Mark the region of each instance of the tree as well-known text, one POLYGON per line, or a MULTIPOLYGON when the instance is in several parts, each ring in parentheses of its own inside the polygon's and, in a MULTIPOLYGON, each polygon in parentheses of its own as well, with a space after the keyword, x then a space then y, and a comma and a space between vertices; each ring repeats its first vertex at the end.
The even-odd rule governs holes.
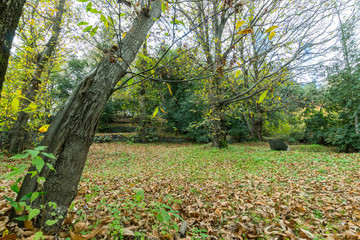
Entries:
POLYGON ((22 12, 23 7, 26 1, 27 0, 8 0, 4 1, 1 1, 0 6, 0 99, 1 97, 2 88, 5 76, 8 64, 8 60, 10 55, 10 51, 15 34, 16 29, 22 12))
POLYGON ((195 29, 198 43, 203 51, 203 57, 211 75, 205 84, 210 108, 211 129, 213 137, 213 145, 220 148, 226 146, 226 138, 225 120, 226 110, 230 104, 243 101, 272 88, 276 84, 284 80, 284 74, 290 72, 305 61, 325 51, 321 48, 316 48, 316 46, 328 41, 324 36, 327 23, 331 15, 332 6, 329 1, 325 0, 313 2, 303 1, 284 1, 263 0, 259 1, 242 1, 238 2, 226 1, 204 1, 193 3, 197 13, 196 18, 187 5, 182 7, 182 11, 190 24, 195 29), (310 56, 305 50, 311 48, 316 52, 310 56), (235 75, 230 73, 236 71, 235 75))
MULTIPOLYGON (((22 109, 18 112, 16 120, 12 127, 10 131, 10 144, 9 151, 11 152, 18 153, 22 151, 26 143, 25 139, 28 134, 26 128, 27 123, 29 118, 29 112, 25 110, 35 99, 40 88, 41 84, 41 76, 47 64, 49 63, 57 45, 61 29, 61 25, 63 14, 65 10, 65 4, 66 0, 60 0, 54 18, 50 20, 53 22, 52 33, 50 37, 43 50, 37 54, 37 56, 34 60, 35 69, 30 79, 25 79, 24 82, 28 83, 25 90, 22 94, 26 98, 21 101, 22 102, 21 107, 22 109)), ((35 39, 30 43, 35 46, 35 39)))
MULTIPOLYGON (((161 1, 153 1, 151 5, 145 7, 134 20, 132 26, 126 35, 121 41, 120 45, 111 47, 104 55, 103 59, 97 65, 76 87, 63 107, 57 114, 50 126, 41 145, 48 147, 47 151, 55 156, 57 160, 45 159, 54 166, 56 172, 52 171, 48 167, 44 167, 39 176, 44 177, 46 181, 43 186, 44 193, 43 200, 37 200, 32 203, 36 206, 45 205, 52 201, 57 204, 56 217, 52 216, 50 206, 38 219, 38 227, 41 221, 44 221, 56 219, 60 216, 66 216, 67 211, 70 204, 77 194, 77 188, 85 163, 87 154, 94 137, 104 105, 116 87, 117 83, 126 75, 126 70, 135 58, 155 20, 159 18, 161 14, 161 1)), ((30 173, 24 178, 24 180, 17 198, 18 201, 27 194, 32 193, 37 191, 39 184, 36 177, 32 178, 30 173)), ((61 225, 61 220, 52 226, 45 226, 44 232, 58 232, 61 225)), ((33 170, 34 166, 29 169, 29 173, 33 170)))

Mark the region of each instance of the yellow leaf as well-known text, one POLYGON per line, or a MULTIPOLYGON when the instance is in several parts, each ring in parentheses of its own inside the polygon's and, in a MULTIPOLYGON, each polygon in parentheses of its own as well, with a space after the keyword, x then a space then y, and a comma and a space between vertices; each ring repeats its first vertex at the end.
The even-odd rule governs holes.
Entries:
POLYGON ((236 25, 236 29, 240 28, 245 22, 244 20, 237 22, 236 25))
POLYGON ((278 27, 279 26, 275 25, 271 27, 266 30, 265 33, 268 33, 272 31, 278 27))
POLYGON ((272 31, 269 35, 269 40, 271 40, 275 35, 276 34, 275 31, 272 31))
POLYGON ((18 111, 19 107, 19 103, 20 103, 18 98, 14 98, 11 104, 13 111, 18 111))
POLYGON ((249 28, 248 28, 243 30, 242 30, 237 33, 240 34, 247 34, 255 32, 251 29, 249 28))
POLYGON ((164 113, 166 114, 168 112, 164 111, 160 106, 160 110, 164 113))
POLYGON ((236 71, 235 76, 236 79, 241 73, 241 70, 237 70, 239 71, 236 71))
POLYGON ((217 43, 219 41, 216 37, 216 39, 214 39, 215 43, 217 43))
POLYGON ((154 118, 157 114, 158 113, 159 107, 156 107, 153 114, 152 118, 154 118))
POLYGON ((44 133, 45 131, 46 133, 50 125, 45 125, 41 127, 41 129, 40 127, 38 131, 44 133))
POLYGON ((259 104, 266 98, 268 90, 267 90, 263 92, 260 97, 258 101, 259 104))
POLYGON ((166 82, 167 88, 168 86, 169 92, 172 96, 173 95, 171 89, 170 85, 167 83, 166 82))
POLYGON ((127 33, 125 31, 122 36, 123 39, 125 37, 127 33))
POLYGON ((35 111, 37 109, 37 105, 33 102, 32 101, 29 105, 29 109, 30 107, 31 111, 35 111))
POLYGON ((278 97, 278 100, 281 100, 281 97, 278 97))
POLYGON ((240 68, 241 66, 241 65, 238 61, 237 63, 240 68))

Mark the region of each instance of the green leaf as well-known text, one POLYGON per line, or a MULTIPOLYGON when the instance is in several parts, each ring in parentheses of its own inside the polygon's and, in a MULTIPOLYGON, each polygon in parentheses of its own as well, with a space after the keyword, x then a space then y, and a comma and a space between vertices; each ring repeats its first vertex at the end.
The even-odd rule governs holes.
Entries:
POLYGON ((101 14, 100 19, 103 23, 106 28, 108 28, 108 22, 106 18, 103 14, 101 14))
POLYGON ((41 157, 39 156, 38 156, 34 158, 32 162, 33 166, 34 164, 36 168, 39 173, 40 173, 45 164, 45 163, 41 157))
POLYGON ((88 32, 92 29, 92 25, 91 25, 87 27, 82 31, 84 32, 88 32))
POLYGON ((40 146, 33 148, 38 151, 43 151, 47 149, 47 146, 40 146))
POLYGON ((176 25, 180 24, 184 26, 185 26, 185 23, 183 21, 175 19, 175 21, 171 21, 170 23, 172 24, 176 24, 176 25))
POLYGON ((153 113, 152 118, 153 118, 157 115, 159 108, 159 107, 156 107, 153 113))
POLYGON ((100 13, 102 13, 96 9, 92 9, 94 8, 90 9, 91 14, 92 13, 97 13, 95 14, 100 13))
POLYGON ((79 2, 86 2, 90 0, 88 0, 76 0, 79 2))
POLYGON ((258 102, 259 104, 266 98, 268 91, 269 90, 267 90, 263 92, 259 98, 258 102))
POLYGON ((49 163, 46 163, 47 167, 51 170, 55 171, 56 173, 56 171, 53 166, 49 163))
POLYGON ((48 220, 44 223, 49 226, 50 226, 55 224, 59 221, 57 220, 48 220))
POLYGON ((36 198, 39 198, 37 197, 41 194, 38 192, 34 192, 31 196, 30 202, 32 203, 36 198))
POLYGON ((21 201, 25 201, 29 199, 30 199, 33 194, 34 193, 29 193, 25 195, 19 200, 21 201))
POLYGON ((86 7, 86 11, 90 11, 92 6, 92 2, 89 2, 86 7))
POLYGON ((162 1, 161 8, 163 13, 165 14, 166 9, 166 5, 164 1, 162 1))
POLYGON ((19 221, 24 221, 28 220, 28 216, 26 215, 18 217, 14 218, 19 221))
POLYGON ((79 26, 88 25, 90 23, 86 22, 82 21, 83 22, 80 22, 76 25, 79 26))
POLYGON ((15 176, 23 174, 27 167, 26 165, 20 165, 19 169, 13 171, 6 176, 7 179, 9 179, 15 176))
POLYGON ((93 36, 95 35, 99 27, 97 26, 91 30, 90 35, 93 36))
POLYGON ((19 192, 18 184, 17 183, 12 185, 10 186, 12 187, 10 187, 12 191, 16 193, 17 195, 19 192))
POLYGON ((43 234, 40 230, 38 233, 37 231, 33 239, 34 240, 38 240, 42 239, 43 235, 43 234))
POLYGON ((11 202, 16 202, 14 200, 6 196, 2 196, 8 201, 11 202))
POLYGON ((37 182, 41 185, 43 185, 46 181, 47 180, 43 177, 39 177, 37 180, 37 182))
POLYGON ((57 204, 54 202, 49 202, 48 204, 51 208, 52 206, 54 210, 55 209, 57 208, 57 204))
POLYGON ((28 152, 32 157, 33 158, 34 158, 40 154, 40 151, 34 150, 27 150, 24 152, 28 152))
POLYGON ((53 154, 49 153, 44 153, 46 152, 42 153, 43 155, 49 158, 56 160, 56 158, 53 154))
POLYGON ((33 218, 40 214, 40 209, 31 209, 29 212, 28 219, 29 221, 33 218))
POLYGON ((28 157, 30 154, 28 153, 24 153, 26 154, 17 154, 9 159, 15 159, 16 160, 20 159, 24 159, 28 157))
POLYGON ((36 171, 28 171, 30 172, 27 172, 31 174, 31 178, 32 178, 38 174, 38 172, 36 171))

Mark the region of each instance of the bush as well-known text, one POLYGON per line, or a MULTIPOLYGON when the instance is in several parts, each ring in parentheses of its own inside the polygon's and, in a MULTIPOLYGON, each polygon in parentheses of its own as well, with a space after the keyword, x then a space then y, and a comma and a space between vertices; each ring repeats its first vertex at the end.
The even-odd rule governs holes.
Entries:
POLYGON ((325 138, 326 140, 326 130, 329 126, 328 125, 329 121, 329 117, 325 116, 322 112, 316 111, 316 112, 312 114, 309 118, 305 120, 305 140, 313 144, 324 144, 326 143, 325 138))

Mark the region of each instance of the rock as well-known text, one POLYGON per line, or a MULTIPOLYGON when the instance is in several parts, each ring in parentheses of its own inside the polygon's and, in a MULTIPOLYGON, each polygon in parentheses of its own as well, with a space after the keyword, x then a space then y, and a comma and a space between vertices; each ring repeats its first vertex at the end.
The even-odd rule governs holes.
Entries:
POLYGON ((279 139, 269 139, 267 140, 270 146, 271 150, 273 150, 286 151, 290 149, 288 147, 283 140, 279 139))

